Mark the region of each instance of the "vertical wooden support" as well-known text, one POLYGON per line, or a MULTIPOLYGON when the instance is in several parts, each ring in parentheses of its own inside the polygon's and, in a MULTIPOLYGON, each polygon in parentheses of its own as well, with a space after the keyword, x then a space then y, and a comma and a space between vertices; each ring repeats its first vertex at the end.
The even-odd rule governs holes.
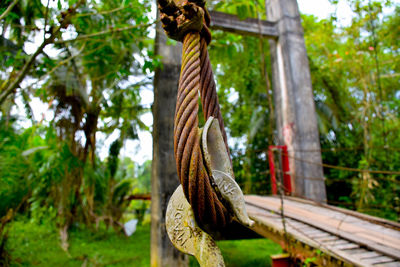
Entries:
POLYGON ((321 157, 319 136, 315 106, 312 89, 308 58, 307 57, 299 10, 296 0, 266 0, 267 16, 268 20, 276 23, 279 36, 277 40, 270 41, 273 78, 275 109, 277 116, 277 126, 280 145, 286 145, 288 149, 292 182, 292 187, 295 196, 303 197, 320 202, 326 202, 326 192, 321 157))
POLYGON ((169 199, 179 184, 174 156, 173 136, 174 118, 177 91, 180 71, 182 45, 179 43, 174 46, 166 44, 167 38, 162 29, 159 22, 156 28, 156 54, 162 56, 163 67, 156 71, 154 80, 153 129, 153 154, 152 173, 151 236, 151 267, 183 267, 188 266, 188 258, 174 247, 168 238, 165 226, 165 215, 167 206, 169 199))

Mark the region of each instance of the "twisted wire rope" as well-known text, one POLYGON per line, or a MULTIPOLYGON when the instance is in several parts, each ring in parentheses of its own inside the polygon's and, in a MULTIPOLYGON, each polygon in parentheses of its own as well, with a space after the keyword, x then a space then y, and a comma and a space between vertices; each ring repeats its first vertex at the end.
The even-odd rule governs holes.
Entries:
MULTIPOLYGON (((204 53, 204 46, 207 50, 206 42, 201 40, 199 32, 190 32, 184 37, 183 44, 183 51, 181 73, 179 84, 174 124, 174 149, 178 174, 184 193, 194 212, 196 219, 201 226, 215 230, 223 228, 231 220, 228 211, 218 197, 211 183, 211 180, 205 166, 200 144, 200 134, 198 118, 198 97, 200 92, 202 99, 203 107, 207 104, 204 110, 204 115, 206 119, 210 116, 215 116, 223 127, 222 117, 219 110, 218 99, 215 92, 214 94, 207 92, 212 89, 215 90, 215 83, 213 80, 211 68, 208 57, 208 52, 204 53)), ((225 140, 226 136, 225 131, 223 131, 225 140)))
POLYGON ((204 116, 206 121, 211 116, 217 119, 219 123, 220 128, 228 154, 229 156, 229 149, 227 141, 227 137, 222 116, 216 90, 216 84, 214 78, 211 64, 207 47, 207 43, 205 39, 201 37, 201 58, 200 56, 201 68, 200 80, 201 88, 201 98, 204 116))

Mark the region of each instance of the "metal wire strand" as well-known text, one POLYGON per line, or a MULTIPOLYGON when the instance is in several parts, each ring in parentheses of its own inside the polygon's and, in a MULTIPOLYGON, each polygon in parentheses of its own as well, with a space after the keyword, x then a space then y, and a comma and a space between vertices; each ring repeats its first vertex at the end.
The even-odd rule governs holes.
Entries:
POLYGON ((217 119, 219 123, 220 128, 224 141, 229 156, 230 154, 229 149, 227 141, 227 137, 222 116, 220 109, 217 92, 216 91, 216 85, 214 79, 212 68, 209 57, 207 46, 207 42, 205 38, 201 38, 201 54, 200 58, 201 70, 200 74, 201 94, 201 98, 203 110, 205 121, 211 116, 217 119))
MULTIPOLYGON (((210 178, 204 165, 204 161, 200 146, 200 134, 198 126, 198 94, 202 86, 201 84, 200 33, 188 33, 185 37, 183 43, 183 52, 181 74, 179 85, 174 125, 174 148, 178 174, 184 193, 192 208, 196 217, 197 222, 202 226, 208 229, 217 230, 226 226, 230 219, 230 215, 220 200, 211 184, 210 178)), ((213 108, 213 115, 218 115, 219 108, 217 109, 213 108)), ((214 106, 219 103, 214 100, 213 105, 208 106, 214 106)))

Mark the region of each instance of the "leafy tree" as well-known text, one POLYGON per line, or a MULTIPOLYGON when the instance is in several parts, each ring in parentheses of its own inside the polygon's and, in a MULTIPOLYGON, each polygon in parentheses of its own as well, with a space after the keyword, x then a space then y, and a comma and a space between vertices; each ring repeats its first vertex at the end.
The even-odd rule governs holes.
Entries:
MULTIPOLYGON (((135 170, 136 176, 135 175, 133 194, 140 194, 145 195, 150 194, 151 190, 151 179, 152 161, 146 161, 135 170)), ((145 200, 136 200, 131 203, 131 207, 135 212, 136 217, 140 223, 143 223, 146 213, 148 213, 150 208, 150 202, 145 200)))
MULTIPOLYGON (((319 114, 319 122, 324 162, 333 165, 351 167, 362 170, 397 170, 399 165, 398 158, 398 141, 393 133, 398 132, 399 127, 397 104, 399 98, 396 87, 400 79, 394 74, 399 72, 397 59, 399 51, 394 37, 398 32, 392 26, 398 15, 399 9, 395 8, 395 13, 387 16, 383 15, 383 6, 390 7, 393 2, 365 1, 349 1, 354 13, 352 23, 348 27, 338 28, 335 23, 335 16, 328 20, 319 21, 309 16, 303 16, 307 48, 311 64, 314 91, 319 114)), ((360 172, 350 172, 338 169, 325 168, 329 200, 336 204, 340 204, 360 210, 394 219, 398 218, 399 206, 398 198, 399 190, 398 175, 383 174, 372 174, 368 171, 360 172)))
MULTIPOLYGON (((383 14, 383 7, 393 7, 393 1, 347 1, 355 14, 350 26, 339 26, 334 13, 331 18, 320 21, 312 16, 302 16, 307 48, 311 70, 322 148, 323 161, 329 165, 349 167, 360 171, 347 171, 342 168, 325 168, 330 203, 337 204, 393 219, 398 218, 399 208, 399 187, 398 174, 374 174, 364 170, 398 170, 399 143, 395 136, 399 125, 399 93, 396 86, 399 82, 398 47, 398 29, 393 26, 398 24, 399 7, 391 15, 383 14)), ((263 53, 269 46, 258 38, 241 36, 219 32, 214 32, 210 49, 211 59, 215 67, 220 100, 228 132, 238 142, 231 148, 236 177, 246 193, 269 193, 268 179, 261 174, 269 173, 265 151, 270 144, 274 144, 274 118, 269 81, 271 77, 263 73, 270 73, 268 53, 263 53)), ((216 3, 214 7, 220 10, 245 16, 262 17, 258 10, 251 14, 251 7, 243 11, 246 4, 241 1, 230 1, 226 3, 216 3)))
MULTIPOLYGON (((44 142, 50 147, 41 160, 41 166, 37 171, 38 183, 26 193, 32 195, 30 203, 33 210, 52 210, 66 247, 67 229, 76 222, 92 225, 104 221, 110 225, 116 226, 125 208, 124 197, 130 191, 132 184, 117 172, 119 151, 125 140, 137 138, 138 129, 148 130, 138 117, 148 110, 140 104, 140 90, 150 83, 148 74, 158 62, 149 51, 154 41, 148 37, 152 23, 148 15, 150 11, 150 1, 59 1, 38 1, 3 1, 0 5, 2 35, 0 52, 5 56, 0 69, 0 103, 3 120, 8 128, 12 119, 12 108, 16 100, 21 99, 33 124, 37 124, 30 105, 31 99, 40 98, 54 113, 54 119, 50 122, 44 142), (100 131, 107 135, 115 131, 120 133, 119 139, 111 147, 107 165, 96 158, 96 137, 100 131), (24 50, 29 42, 38 45, 32 54, 24 50)), ((26 180, 30 177, 25 175, 20 178, 26 180)), ((27 167, 18 171, 30 171, 27 167)))

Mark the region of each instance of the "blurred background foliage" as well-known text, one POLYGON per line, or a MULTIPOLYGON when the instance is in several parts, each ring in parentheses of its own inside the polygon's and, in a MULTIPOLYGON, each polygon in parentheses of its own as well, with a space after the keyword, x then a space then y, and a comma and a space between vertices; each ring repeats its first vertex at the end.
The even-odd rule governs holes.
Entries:
MULTIPOLYGON (((400 143, 397 137, 399 130, 400 85, 399 44, 398 40, 400 7, 393 1, 374 1, 351 0, 347 2, 354 14, 348 25, 339 22, 335 12, 328 19, 319 19, 311 15, 302 15, 305 39, 310 66, 320 134, 323 162, 330 165, 348 167, 363 170, 388 170, 397 171, 400 167, 400 143)), ((242 36, 223 32, 215 31, 213 35, 214 39, 210 47, 211 60, 214 67, 224 119, 231 139, 231 149, 236 177, 245 193, 265 194, 270 192, 267 150, 269 145, 277 145, 273 98, 271 86, 271 71, 268 41, 261 38, 242 36)), ((365 172, 352 172, 324 167, 328 196, 328 203, 395 220, 400 219, 400 181, 398 175, 376 174, 365 172)), ((257 1, 247 4, 242 1, 215 1, 214 7, 218 10, 233 13, 241 13, 256 18, 262 18, 264 13, 262 3, 257 1)), ((338 5, 338 1, 329 1, 334 5, 338 5)))
MULTIPOLYGON (((140 165, 120 153, 129 140, 138 139, 138 132, 151 130, 141 118, 150 111, 150 106, 142 104, 141 91, 150 89, 154 69, 160 66, 160 58, 154 54, 154 2, 149 0, 103 1, 87 0, 19 0, 11 9, 7 9, 15 1, 7 0, 0 2, 1 25, 0 36, 0 257, 5 265, 10 257, 5 247, 10 223, 17 215, 33 223, 58 229, 62 247, 68 249, 68 233, 82 227, 95 231, 106 228, 112 228, 119 232, 123 229, 123 223, 134 217, 141 222, 149 222, 149 201, 127 201, 131 195, 149 194, 151 189, 151 160, 140 165), (100 135, 114 136, 115 140, 110 146, 106 157, 100 157, 101 144, 97 142, 100 135), (38 113, 36 102, 48 112, 41 117, 34 116, 38 113)), ((310 65, 320 133, 323 161, 328 164, 366 170, 400 170, 400 141, 398 134, 400 127, 400 62, 399 58, 400 8, 394 1, 347 0, 354 14, 349 25, 340 24, 335 13, 323 20, 310 15, 301 15, 310 65)), ((209 49, 217 84, 219 97, 228 134, 236 178, 246 194, 270 194, 270 189, 267 150, 269 145, 277 145, 268 40, 215 31, 209 49)), ((394 220, 400 220, 400 180, 398 175, 376 174, 324 168, 329 203, 394 220)), ((212 9, 248 17, 265 19, 265 1, 228 0, 208 2, 212 9)))

